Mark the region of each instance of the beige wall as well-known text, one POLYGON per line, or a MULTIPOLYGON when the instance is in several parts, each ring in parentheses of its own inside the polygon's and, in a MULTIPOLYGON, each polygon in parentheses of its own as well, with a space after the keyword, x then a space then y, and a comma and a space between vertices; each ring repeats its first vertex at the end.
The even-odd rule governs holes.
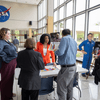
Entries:
POLYGON ((1 23, 0 21, 0 28, 5 27, 12 29, 20 29, 18 30, 23 29, 27 29, 28 30, 30 28, 37 28, 37 6, 30 5, 28 4, 24 4, 16 3, 6 2, 0 1, 0 5, 5 6, 7 9, 11 7, 10 12, 10 17, 8 21, 4 22, 1 23), (32 21, 32 25, 29 25, 29 21, 32 21))

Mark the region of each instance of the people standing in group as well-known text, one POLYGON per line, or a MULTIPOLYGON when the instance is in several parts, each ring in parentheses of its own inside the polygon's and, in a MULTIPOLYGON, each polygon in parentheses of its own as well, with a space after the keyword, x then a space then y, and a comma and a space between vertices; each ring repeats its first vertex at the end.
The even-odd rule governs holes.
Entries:
POLYGON ((7 28, 3 28, 1 29, 0 30, 0 58, 1 58, 0 60, 2 65, 0 69, 1 77, 0 86, 1 96, 1 100, 14 100, 12 99, 13 95, 13 91, 12 93, 13 87, 14 71, 15 71, 16 65, 17 64, 16 59, 17 57, 16 48, 9 40, 11 36, 10 31, 11 30, 7 28))
POLYGON ((41 84, 41 77, 39 76, 40 70, 43 70, 44 68, 44 64, 43 59, 40 53, 33 50, 35 47, 35 42, 32 40, 34 39, 28 38, 26 41, 24 46, 26 49, 19 52, 18 53, 17 61, 17 65, 20 69, 21 68, 20 74, 18 80, 18 84, 22 89, 22 100, 38 100, 39 88, 40 90, 41 84))
POLYGON ((59 99, 60 100, 72 100, 73 94, 73 85, 74 77, 76 70, 76 64, 75 66, 76 60, 77 48, 77 44, 73 38, 72 38, 70 34, 70 30, 68 29, 64 29, 62 32, 62 37, 58 50, 53 50, 55 51, 55 55, 59 56, 58 57, 58 64, 61 65, 61 69, 57 77, 57 92, 59 99))
POLYGON ((15 35, 15 40, 14 38, 13 43, 16 47, 16 50, 18 53, 19 41, 16 37, 15 35))
POLYGON ((51 63, 50 59, 50 55, 52 58, 52 62, 54 66, 56 66, 55 59, 55 57, 54 52, 49 50, 51 39, 50 40, 50 35, 48 34, 42 34, 40 38, 40 42, 37 42, 36 49, 34 50, 40 52, 43 58, 44 64, 47 65, 49 63, 51 63))
POLYGON ((83 41, 79 46, 79 51, 80 49, 83 54, 84 54, 82 66, 83 68, 88 69, 88 73, 83 73, 82 74, 83 77, 86 77, 87 74, 88 76, 88 74, 91 76, 91 74, 89 74, 90 65, 91 64, 92 56, 93 48, 95 44, 96 43, 92 40, 93 34, 91 33, 90 32, 87 36, 88 39, 83 41), (81 48, 84 47, 84 49, 81 48))

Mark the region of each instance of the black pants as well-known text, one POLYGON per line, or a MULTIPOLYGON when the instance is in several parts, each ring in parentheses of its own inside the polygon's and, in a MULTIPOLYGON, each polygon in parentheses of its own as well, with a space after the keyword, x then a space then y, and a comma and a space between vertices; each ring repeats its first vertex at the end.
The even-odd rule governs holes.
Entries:
POLYGON ((39 100, 38 99, 39 90, 28 90, 22 89, 22 100, 39 100), (29 99, 29 98, 30 98, 31 99, 29 99))

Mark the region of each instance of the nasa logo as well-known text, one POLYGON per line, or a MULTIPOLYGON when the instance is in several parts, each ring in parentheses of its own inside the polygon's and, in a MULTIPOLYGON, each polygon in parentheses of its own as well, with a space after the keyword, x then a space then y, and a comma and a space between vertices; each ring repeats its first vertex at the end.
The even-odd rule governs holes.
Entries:
POLYGON ((5 7, 0 5, 0 22, 4 22, 8 20, 10 16, 10 12, 9 11, 11 7, 8 9, 5 7))

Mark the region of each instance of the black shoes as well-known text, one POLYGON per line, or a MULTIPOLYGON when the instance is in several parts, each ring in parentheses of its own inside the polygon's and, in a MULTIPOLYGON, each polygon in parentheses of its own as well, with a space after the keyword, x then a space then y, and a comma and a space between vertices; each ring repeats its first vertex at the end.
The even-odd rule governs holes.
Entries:
POLYGON ((83 77, 86 77, 86 74, 82 74, 83 77))
POLYGON ((92 76, 92 74, 88 73, 82 74, 83 78, 84 77, 92 76))
POLYGON ((90 73, 86 73, 86 75, 91 76, 93 75, 90 73))

